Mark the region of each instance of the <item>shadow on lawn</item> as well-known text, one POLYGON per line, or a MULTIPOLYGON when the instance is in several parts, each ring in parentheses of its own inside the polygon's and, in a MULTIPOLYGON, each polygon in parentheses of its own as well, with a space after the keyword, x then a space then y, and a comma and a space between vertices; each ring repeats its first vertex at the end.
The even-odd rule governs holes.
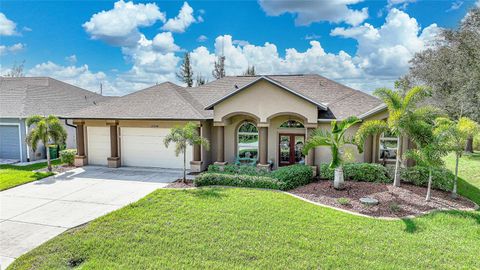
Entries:
POLYGON ((185 190, 193 195, 201 198, 218 198, 225 197, 226 195, 224 190, 220 188, 198 188, 200 189, 190 190, 185 190))
MULTIPOLYGON (((450 211, 440 211, 431 213, 427 215, 431 218, 432 218, 438 215, 445 215, 452 216, 458 218, 460 218, 471 219, 475 221, 477 225, 480 225, 480 213, 477 212, 479 211, 473 212, 453 210, 452 210, 450 211)), ((409 233, 413 233, 417 232, 418 228, 415 219, 406 218, 401 220, 405 223, 405 232, 409 233)))
POLYGON ((458 178, 459 184, 459 191, 460 195, 461 195, 468 198, 476 203, 480 205, 480 189, 467 181, 460 177, 458 178))

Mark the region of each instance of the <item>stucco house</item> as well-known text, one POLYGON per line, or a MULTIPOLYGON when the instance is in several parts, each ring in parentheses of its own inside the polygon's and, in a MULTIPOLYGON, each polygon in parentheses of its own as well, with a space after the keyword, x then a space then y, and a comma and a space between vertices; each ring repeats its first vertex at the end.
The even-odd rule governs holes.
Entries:
MULTIPOLYGON (((45 158, 45 147, 41 144, 35 152, 24 142, 28 131, 26 124, 26 120, 29 116, 36 115, 63 115, 71 112, 80 109, 100 103, 108 98, 92 92, 51 78, 43 77, 26 77, 12 78, 0 77, 0 159, 9 159, 22 162, 28 161, 32 161, 45 158)), ((68 137, 66 143, 67 148, 76 148, 76 132, 74 126, 68 126, 65 121, 63 126, 67 129, 68 137)))
MULTIPOLYGON (((331 120, 340 120, 353 115, 363 119, 383 119, 387 117, 386 107, 379 99, 360 91, 348 87, 318 75, 270 75, 266 76, 228 76, 197 87, 187 88, 168 82, 162 83, 143 90, 62 116, 71 119, 77 127, 77 149, 76 166, 89 164, 102 165, 111 167, 130 166, 169 168, 181 168, 183 164, 182 157, 175 156, 173 147, 166 148, 162 140, 172 127, 190 122, 196 123, 200 134, 212 143, 209 151, 197 145, 188 149, 189 167, 192 171, 203 171, 210 164, 220 164, 231 163, 244 159, 258 160, 258 166, 269 166, 273 168, 298 163, 316 166, 330 161, 329 148, 319 147, 304 157, 301 152, 303 144, 315 128, 329 129, 331 120)), ((364 153, 359 154, 354 147, 350 147, 352 159, 361 162, 375 162, 395 160, 397 139, 383 135, 370 138, 366 143, 364 153)), ((352 136, 358 128, 358 125, 348 131, 352 136)))

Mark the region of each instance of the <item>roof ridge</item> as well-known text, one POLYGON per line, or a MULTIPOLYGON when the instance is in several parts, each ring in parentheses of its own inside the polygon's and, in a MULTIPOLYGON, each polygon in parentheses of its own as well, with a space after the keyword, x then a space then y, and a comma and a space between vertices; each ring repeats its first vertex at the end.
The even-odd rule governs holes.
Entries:
POLYGON ((205 116, 196 108, 194 104, 193 104, 188 100, 180 93, 178 92, 180 91, 185 92, 183 93, 189 95, 192 99, 196 101, 187 90, 183 87, 179 86, 175 84, 172 85, 175 85, 177 88, 178 89, 174 89, 176 94, 183 100, 189 104, 191 105, 192 109, 196 112, 198 116, 203 117, 205 116))

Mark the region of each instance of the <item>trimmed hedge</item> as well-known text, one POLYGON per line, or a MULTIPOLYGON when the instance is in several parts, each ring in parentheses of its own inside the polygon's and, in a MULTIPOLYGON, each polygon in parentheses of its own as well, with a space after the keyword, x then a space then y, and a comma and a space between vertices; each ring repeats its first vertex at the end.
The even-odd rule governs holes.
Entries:
POLYGON ((212 173, 211 173, 203 173, 194 180, 195 186, 203 186, 218 185, 227 186, 248 187, 255 188, 278 189, 282 189, 283 185, 279 180, 270 177, 264 176, 243 175, 239 174, 212 173))
MULTIPOLYGON (((401 170, 401 179, 406 182, 409 182, 413 184, 418 186, 422 186, 426 187, 428 185, 428 181, 429 169, 425 167, 417 166, 409 167, 401 170)), ((444 168, 433 169, 432 176, 432 188, 447 191, 452 191, 453 187, 454 174, 448 170, 444 168)))
POLYGON ((301 165, 293 165, 285 167, 282 167, 272 172, 259 169, 253 166, 246 166, 226 165, 222 171, 221 171, 219 166, 213 165, 209 165, 208 172, 204 173, 195 179, 195 185, 199 186, 214 185, 239 186, 242 187, 267 188, 273 189, 288 190, 310 183, 313 177, 313 172, 309 166, 301 165))
POLYGON ((76 153, 77 150, 75 149, 68 149, 60 151, 60 156, 61 162, 70 165, 74 165, 74 160, 76 153))
MULTIPOLYGON (((368 182, 389 183, 393 181, 389 176, 388 169, 380 164, 370 163, 348 163, 343 165, 344 176, 345 180, 357 181, 362 182, 368 182)), ((320 169, 320 178, 334 180, 334 169, 329 168, 329 164, 321 164, 320 169)))

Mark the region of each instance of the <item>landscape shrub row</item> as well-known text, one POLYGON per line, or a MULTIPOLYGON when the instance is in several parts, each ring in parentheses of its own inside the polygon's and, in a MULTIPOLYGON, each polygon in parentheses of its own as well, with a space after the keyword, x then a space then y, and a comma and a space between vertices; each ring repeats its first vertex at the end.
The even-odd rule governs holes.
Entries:
POLYGON ((294 165, 280 168, 272 172, 259 169, 253 166, 244 166, 226 165, 222 171, 219 166, 211 165, 206 173, 204 173, 195 179, 195 185, 199 186, 216 185, 235 186, 245 187, 264 188, 287 190, 310 183, 313 177, 312 171, 309 166, 301 165, 294 165))
MULTIPOLYGON (((415 166, 406 168, 401 170, 401 177, 402 181, 411 183, 418 186, 422 186, 426 187, 428 183, 429 171, 426 167, 415 166)), ((432 188, 447 191, 451 191, 453 187, 454 174, 447 169, 443 168, 433 169, 432 176, 432 188)))
MULTIPOLYGON (((343 165, 344 176, 345 180, 369 182, 388 183, 393 182, 389 175, 387 168, 386 168, 380 164, 370 163, 347 163, 343 165)), ((320 169, 320 178, 325 179, 334 180, 334 169, 329 168, 329 164, 321 164, 320 169)))

